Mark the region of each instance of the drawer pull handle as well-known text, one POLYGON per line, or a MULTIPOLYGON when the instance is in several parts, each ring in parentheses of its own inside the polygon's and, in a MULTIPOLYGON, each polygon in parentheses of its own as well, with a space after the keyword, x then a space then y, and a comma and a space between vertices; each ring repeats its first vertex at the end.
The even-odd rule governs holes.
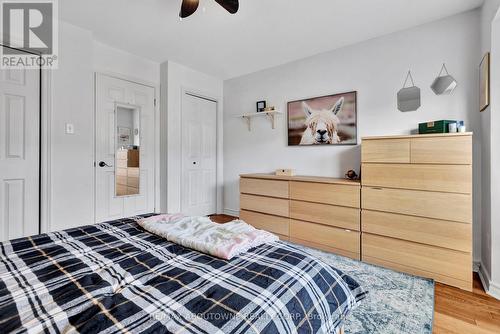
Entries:
POLYGON ((345 232, 350 233, 353 231, 346 229, 345 232))
POLYGON ((377 187, 372 187, 371 189, 380 191, 384 189, 383 188, 377 187))

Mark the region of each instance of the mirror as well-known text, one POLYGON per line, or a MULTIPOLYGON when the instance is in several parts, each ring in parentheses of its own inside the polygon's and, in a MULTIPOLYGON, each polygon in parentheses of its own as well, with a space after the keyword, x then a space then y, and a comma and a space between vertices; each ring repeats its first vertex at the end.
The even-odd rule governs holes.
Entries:
POLYGON ((399 91, 397 95, 398 103, 398 109, 402 112, 406 112, 415 111, 420 108, 421 104, 421 90, 417 87, 407 87, 409 88, 404 88, 399 91))
POLYGON ((457 82, 452 76, 448 75, 444 76, 441 76, 435 79, 435 80, 431 86, 431 88, 436 95, 450 95, 454 90, 457 86, 457 82))
POLYGON ((398 109, 402 112, 406 112, 415 111, 420 108, 421 104, 421 90, 415 84, 410 70, 408 73, 402 89, 398 92, 397 97, 398 109), (412 86, 407 87, 408 80, 412 81, 411 82, 412 86))
POLYGON ((454 91, 458 84, 456 80, 449 74, 445 64, 443 64, 442 68, 438 76, 434 81, 431 86, 431 88, 436 95, 450 95, 454 91), (443 75, 443 71, 445 74, 447 75, 443 75))
POLYGON ((116 153, 115 158, 115 192, 117 197, 140 195, 140 110, 136 107, 117 105, 115 111, 115 149, 116 153))

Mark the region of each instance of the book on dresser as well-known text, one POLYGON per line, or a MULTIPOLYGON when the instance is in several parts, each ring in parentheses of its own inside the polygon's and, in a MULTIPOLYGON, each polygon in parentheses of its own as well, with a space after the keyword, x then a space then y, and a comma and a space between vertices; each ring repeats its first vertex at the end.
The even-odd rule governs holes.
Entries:
POLYGON ((458 287, 467 290, 472 290, 472 133, 444 134, 362 138, 362 216, 361 220, 362 246, 362 261, 420 276, 431 278, 438 282, 458 287))
POLYGON ((280 239, 350 257, 359 260, 361 255, 360 236, 360 182, 323 177, 280 176, 264 174, 241 175, 240 182, 240 218, 259 229, 267 230, 278 235, 280 239))

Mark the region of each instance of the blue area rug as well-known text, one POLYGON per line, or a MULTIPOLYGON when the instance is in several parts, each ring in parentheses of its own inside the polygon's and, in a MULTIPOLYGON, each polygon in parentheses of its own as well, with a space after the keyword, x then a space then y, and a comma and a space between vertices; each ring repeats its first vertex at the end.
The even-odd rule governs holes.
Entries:
POLYGON ((368 291, 368 296, 350 316, 347 321, 345 329, 346 334, 368 333, 383 334, 428 334, 432 333, 434 305, 434 282, 429 280, 393 271, 317 250, 295 245, 298 247, 351 276, 368 291))

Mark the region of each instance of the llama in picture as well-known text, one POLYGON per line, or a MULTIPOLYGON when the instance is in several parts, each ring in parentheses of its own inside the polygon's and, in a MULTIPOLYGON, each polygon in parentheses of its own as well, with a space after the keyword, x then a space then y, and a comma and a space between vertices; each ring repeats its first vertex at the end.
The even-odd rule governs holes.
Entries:
POLYGON ((289 146, 337 145, 357 145, 357 108, 356 104, 357 96, 356 92, 345 93, 291 102, 288 105, 288 140, 289 146))

